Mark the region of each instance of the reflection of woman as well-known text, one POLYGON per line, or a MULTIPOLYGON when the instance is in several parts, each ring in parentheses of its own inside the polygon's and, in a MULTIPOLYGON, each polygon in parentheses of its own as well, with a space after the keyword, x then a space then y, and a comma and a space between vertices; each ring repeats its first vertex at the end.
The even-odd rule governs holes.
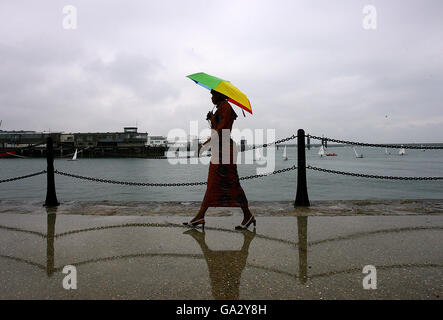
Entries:
POLYGON ((244 270, 248 256, 248 252, 251 242, 255 236, 255 231, 244 230, 242 231, 244 236, 242 250, 225 250, 215 251, 210 249, 205 242, 205 232, 200 232, 194 229, 191 230, 187 231, 184 233, 190 235, 196 240, 200 246, 208 266, 209 275, 211 283, 213 297, 218 300, 237 300, 239 297, 239 290, 242 271, 244 270))
MULTIPOLYGON (((209 113, 207 118, 211 121, 212 136, 202 146, 206 146, 212 139, 211 148, 212 155, 210 163, 208 176, 207 189, 199 213, 189 222, 183 224, 194 227, 201 224, 204 227, 205 222, 204 217, 208 207, 241 207, 244 215, 243 221, 240 226, 236 226, 236 229, 244 229, 248 228, 250 224, 256 225, 255 217, 250 212, 248 206, 248 201, 240 184, 235 161, 236 160, 235 145, 233 141, 230 137, 230 133, 233 123, 237 116, 231 106, 227 101, 227 97, 217 91, 211 90, 212 96, 212 101, 217 108, 215 114, 209 113)), ((201 148, 199 146, 199 154, 201 148)))

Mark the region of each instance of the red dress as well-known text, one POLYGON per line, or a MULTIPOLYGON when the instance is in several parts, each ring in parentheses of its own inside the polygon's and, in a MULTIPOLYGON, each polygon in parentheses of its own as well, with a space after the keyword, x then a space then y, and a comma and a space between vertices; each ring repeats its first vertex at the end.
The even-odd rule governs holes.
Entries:
MULTIPOLYGON (((212 144, 211 151, 214 157, 214 151, 219 154, 218 163, 213 163, 212 158, 209 165, 209 169, 207 187, 202 206, 207 207, 248 207, 248 202, 244 192, 240 184, 236 165, 234 159, 234 143, 230 136, 232 125, 237 116, 231 106, 227 101, 223 101, 218 107, 211 119, 211 128, 217 131, 219 139, 219 148, 214 148, 212 144), (225 146, 221 146, 223 139, 227 146, 229 143, 230 158, 222 157, 222 149, 226 150, 225 146), (223 138, 222 129, 228 129, 229 136, 228 140, 223 138)), ((211 143, 213 143, 215 139, 211 139, 211 143)))

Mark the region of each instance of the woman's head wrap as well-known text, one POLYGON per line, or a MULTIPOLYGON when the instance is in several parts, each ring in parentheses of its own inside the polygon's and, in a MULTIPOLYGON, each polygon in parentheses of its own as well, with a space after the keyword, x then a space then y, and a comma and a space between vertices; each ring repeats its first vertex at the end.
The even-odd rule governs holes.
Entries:
POLYGON ((212 89, 211 88, 211 93, 218 101, 223 100, 227 100, 228 98, 228 97, 221 93, 212 89))

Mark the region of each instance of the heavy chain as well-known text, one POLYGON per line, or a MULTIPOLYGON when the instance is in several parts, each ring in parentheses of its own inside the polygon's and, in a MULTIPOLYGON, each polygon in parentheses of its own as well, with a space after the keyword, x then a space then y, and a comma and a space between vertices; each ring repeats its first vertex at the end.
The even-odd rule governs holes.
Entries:
POLYGON ((0 183, 6 182, 10 182, 13 181, 27 178, 35 176, 46 173, 46 170, 45 170, 35 173, 22 176, 0 180, 0 183))
POLYGON ((309 165, 305 167, 308 169, 329 173, 358 177, 369 178, 379 179, 396 180, 443 180, 443 177, 408 177, 388 176, 374 175, 355 173, 341 171, 326 169, 315 167, 309 165))
POLYGON ((179 183, 153 183, 135 182, 119 181, 108 179, 104 179, 89 177, 78 175, 68 173, 55 170, 54 172, 57 174, 74 178, 91 181, 105 183, 125 185, 140 186, 166 187, 185 186, 204 185, 208 183, 206 182, 201 182, 179 183))
POLYGON ((242 152, 256 149, 261 148, 265 148, 269 146, 275 145, 291 140, 297 138, 296 134, 291 136, 278 140, 275 141, 270 143, 254 146, 253 146, 249 148, 245 148, 245 150, 239 152, 242 152))
MULTIPOLYGON (((238 152, 243 152, 260 148, 265 148, 272 145, 276 145, 296 138, 298 137, 296 135, 292 135, 292 136, 278 140, 275 141, 270 143, 254 146, 249 148, 245 148, 245 150, 242 150, 238 152)), ((150 157, 148 158, 157 159, 188 159, 199 158, 197 157, 189 156, 179 157, 175 157, 157 156, 153 156, 155 157, 150 157)), ((200 155, 200 157, 211 157, 211 153, 206 155, 200 155)))
POLYGON ((410 146, 404 145, 382 144, 375 144, 358 142, 342 140, 334 139, 326 137, 322 137, 310 135, 306 136, 315 139, 320 140, 324 139, 328 141, 329 142, 333 142, 345 144, 362 146, 371 147, 393 148, 398 149, 396 148, 414 149, 419 149, 423 150, 427 149, 431 150, 434 149, 443 149, 443 146, 410 146))
MULTIPOLYGON (((122 185, 141 186, 164 187, 172 187, 187 186, 206 185, 208 182, 199 182, 177 183, 153 183, 135 182, 119 181, 108 179, 104 179, 84 176, 72 174, 56 170, 54 172, 57 174, 69 177, 85 180, 103 183, 118 184, 122 185)), ((284 169, 276 170, 268 174, 260 174, 242 177, 238 180, 246 180, 263 177, 280 173, 296 169, 298 167, 294 166, 290 167, 284 169)))
POLYGON ((294 166, 283 169, 273 171, 273 172, 266 174, 260 174, 243 177, 239 178, 239 180, 245 180, 257 178, 261 177, 265 177, 267 176, 276 174, 293 170, 297 169, 297 168, 294 164, 294 166))

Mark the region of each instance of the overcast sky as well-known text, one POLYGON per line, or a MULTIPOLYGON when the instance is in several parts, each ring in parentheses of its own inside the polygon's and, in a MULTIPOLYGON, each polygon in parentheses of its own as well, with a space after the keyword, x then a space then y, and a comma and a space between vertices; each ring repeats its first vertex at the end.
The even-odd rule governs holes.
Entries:
POLYGON ((278 1, 205 0, 157 1, 122 1, 102 0, 37 1, 1 0, 0 5, 0 117, 2 130, 22 130, 78 132, 122 131, 123 127, 138 125, 139 131, 155 135, 167 135, 171 128, 189 129, 189 122, 198 120, 201 129, 207 128, 206 114, 212 107, 209 92, 184 76, 198 72, 205 72, 229 80, 249 96, 254 114, 244 117, 238 107, 233 106, 239 116, 233 127, 240 129, 275 129, 277 138, 287 137, 302 127, 308 133, 336 138, 378 143, 405 142, 443 142, 443 1, 390 1, 331 1, 278 1), (77 10, 77 30, 63 29, 64 5, 73 5, 77 10), (365 30, 362 25, 365 5, 375 5, 377 17, 376 29, 365 30))

